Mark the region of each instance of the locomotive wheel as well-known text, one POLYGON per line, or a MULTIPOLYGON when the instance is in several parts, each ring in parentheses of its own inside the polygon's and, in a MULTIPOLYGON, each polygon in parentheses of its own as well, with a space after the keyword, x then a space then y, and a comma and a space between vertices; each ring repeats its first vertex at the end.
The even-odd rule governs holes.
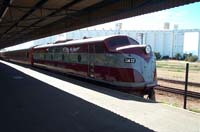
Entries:
POLYGON ((149 90, 148 95, 148 99, 151 100, 156 101, 155 94, 155 93, 154 89, 150 89, 152 90, 149 90))

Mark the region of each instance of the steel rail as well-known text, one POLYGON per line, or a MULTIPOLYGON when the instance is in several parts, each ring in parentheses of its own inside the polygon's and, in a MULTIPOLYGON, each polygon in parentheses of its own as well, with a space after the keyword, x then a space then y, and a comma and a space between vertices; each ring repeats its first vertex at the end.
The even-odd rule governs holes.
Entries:
MULTIPOLYGON (((160 86, 155 87, 155 90, 163 91, 172 93, 182 95, 184 95, 184 90, 180 89, 167 87, 159 85, 160 86)), ((199 92, 187 91, 187 96, 190 97, 198 99, 200 99, 200 93, 199 92)))

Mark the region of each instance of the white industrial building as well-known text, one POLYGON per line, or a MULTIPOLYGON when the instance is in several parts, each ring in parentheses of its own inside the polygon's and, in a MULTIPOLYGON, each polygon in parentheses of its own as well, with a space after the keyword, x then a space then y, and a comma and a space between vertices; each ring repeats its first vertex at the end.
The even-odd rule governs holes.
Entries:
POLYGON ((52 43, 58 40, 71 39, 81 39, 84 37, 93 37, 110 35, 117 34, 125 34, 135 39, 141 44, 150 44, 154 52, 161 52, 159 53, 163 56, 175 57, 176 53, 184 54, 184 34, 188 32, 197 32, 198 34, 198 56, 200 60, 200 29, 196 29, 178 30, 130 30, 89 30, 85 29, 83 30, 78 30, 62 34, 49 37, 41 39, 34 41, 34 44, 41 44, 52 43))

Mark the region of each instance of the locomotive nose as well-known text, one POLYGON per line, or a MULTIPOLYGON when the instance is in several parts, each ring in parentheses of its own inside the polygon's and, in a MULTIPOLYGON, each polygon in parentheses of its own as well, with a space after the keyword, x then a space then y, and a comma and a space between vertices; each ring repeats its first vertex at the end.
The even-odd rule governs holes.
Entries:
POLYGON ((154 75, 156 67, 156 63, 154 57, 151 57, 146 60, 147 58, 146 58, 139 56, 135 54, 133 54, 129 55, 130 58, 129 59, 125 58, 126 62, 130 63, 131 67, 134 71, 134 75, 136 83, 137 82, 144 82, 148 83, 153 82, 155 77, 154 76, 156 75, 154 75))
POLYGON ((155 75, 154 75, 156 68, 156 63, 154 55, 152 52, 151 47, 150 45, 133 45, 135 46, 123 47, 119 50, 124 53, 124 63, 128 63, 130 67, 134 70, 134 77, 136 82, 141 82, 150 83, 154 81, 155 75))

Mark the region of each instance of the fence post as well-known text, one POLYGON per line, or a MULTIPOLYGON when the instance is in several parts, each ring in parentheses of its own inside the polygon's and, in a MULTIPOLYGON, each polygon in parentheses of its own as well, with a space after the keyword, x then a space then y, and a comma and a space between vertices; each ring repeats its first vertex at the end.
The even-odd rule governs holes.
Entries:
POLYGON ((184 98, 184 109, 186 109, 187 101, 187 93, 188 79, 188 73, 189 67, 189 63, 186 63, 186 67, 185 78, 185 85, 184 98))

